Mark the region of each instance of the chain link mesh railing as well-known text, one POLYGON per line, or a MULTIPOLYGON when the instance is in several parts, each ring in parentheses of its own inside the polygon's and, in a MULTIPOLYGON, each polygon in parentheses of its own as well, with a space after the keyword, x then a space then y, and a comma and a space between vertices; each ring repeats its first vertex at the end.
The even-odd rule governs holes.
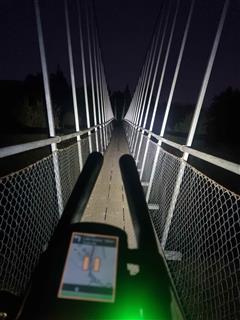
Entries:
MULTIPOLYGON (((165 253, 173 253, 172 258, 167 261, 168 266, 187 319, 226 320, 240 319, 240 207, 240 196, 228 190, 180 159, 165 151, 161 148, 158 157, 157 165, 154 173, 151 191, 149 197, 149 203, 154 205, 149 212, 160 243, 163 239, 163 235, 167 225, 170 225, 165 248, 165 253), (184 168, 184 173, 181 180, 177 200, 173 209, 172 219, 168 216, 179 175, 180 168, 184 168)), ((152 169, 152 164, 157 148, 155 143, 150 141, 145 169, 142 181, 147 180, 152 169)), ((131 131, 130 125, 124 124, 127 132, 131 131)), ((140 148, 142 154, 145 148, 140 148)))
POLYGON ((56 190, 53 161, 52 155, 22 170, 0 179, 0 207, 1 211, 0 218, 0 284, 1 290, 5 290, 14 294, 19 295, 23 292, 30 278, 32 271, 36 264, 41 253, 48 242, 59 219, 58 204, 56 190))
POLYGON ((181 261, 169 261, 169 266, 173 276, 180 297, 184 303, 185 310, 189 319, 218 319, 227 320, 240 318, 240 245, 240 197, 221 186, 189 165, 186 165, 180 191, 175 208, 169 234, 166 245, 166 250, 172 250, 180 252, 182 257, 181 261))
MULTIPOLYGON (((20 295, 24 292, 41 254, 45 249, 58 222, 60 217, 59 208, 59 197, 61 192, 63 207, 64 208, 69 198, 80 173, 79 151, 78 142, 57 151, 53 154, 21 170, 4 177, 0 178, 0 290, 9 292, 15 295, 20 295), (56 165, 59 165, 59 177, 56 181, 56 165)), ((81 148, 83 163, 84 164, 89 154, 89 138, 81 139, 81 148)), ((93 151, 96 150, 96 132, 91 135, 93 143, 93 151)))
MULTIPOLYGON (((60 173, 61 187, 63 202, 63 203, 64 208, 70 196, 79 175, 80 170, 79 153, 79 148, 78 143, 74 143, 74 144, 66 148, 59 150, 58 149, 59 169, 60 173)), ((85 144, 85 139, 81 141, 81 145, 84 146, 85 144)))
MULTIPOLYGON (((169 211, 171 202, 173 195, 174 190, 180 165, 180 160, 172 155, 166 152, 161 148, 158 156, 157 163, 151 189, 149 197, 149 203, 153 204, 157 204, 157 209, 150 210, 151 214, 154 224, 156 232, 160 240, 162 239, 163 231, 166 224, 167 215, 169 211)), ((154 157, 155 159, 155 153, 157 150, 157 145, 153 142, 149 143, 150 147, 148 153, 152 152, 151 153, 151 158, 154 157), (154 145, 156 146, 154 151, 154 145)), ((146 172, 150 171, 150 175, 152 171, 152 165, 149 169, 147 161, 146 163, 145 170, 146 172)))
MULTIPOLYGON (((139 155, 137 165, 138 168, 141 172, 143 162, 144 152, 140 152, 139 155)), ((147 141, 147 139, 143 138, 141 149, 141 150, 145 149, 147 141)), ((140 142, 138 138, 138 142, 136 148, 138 148, 140 142)), ((137 155, 136 151, 135 154, 135 160, 137 156, 137 155)), ((139 135, 141 134, 140 132, 139 135)))
MULTIPOLYGON (((153 163, 157 145, 151 141, 150 140, 148 147, 148 151, 146 155, 146 158, 144 168, 142 168, 143 164, 141 161, 141 165, 139 162, 139 168, 143 169, 142 180, 143 182, 147 182, 149 181, 152 170, 153 163)), ((140 156, 142 153, 142 158, 144 154, 144 153, 148 138, 146 137, 148 136, 144 136, 140 152, 140 156)))

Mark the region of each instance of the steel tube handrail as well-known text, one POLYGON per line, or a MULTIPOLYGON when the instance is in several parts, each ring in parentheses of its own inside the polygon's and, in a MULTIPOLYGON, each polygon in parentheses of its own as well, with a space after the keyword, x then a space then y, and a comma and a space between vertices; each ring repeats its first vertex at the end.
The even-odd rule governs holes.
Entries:
MULTIPOLYGON (((207 153, 199 151, 193 148, 183 145, 180 144, 165 138, 151 132, 149 130, 142 127, 139 127, 139 129, 148 134, 150 133, 152 137, 153 137, 157 140, 162 142, 182 152, 186 152, 190 155, 195 157, 196 158, 200 159, 217 166, 234 173, 240 175, 240 165, 238 164, 207 153)), ((134 127, 134 125, 128 120, 123 120, 126 122, 130 125, 134 127)))
MULTIPOLYGON (((81 136, 102 126, 99 124, 97 125, 92 127, 88 129, 82 131, 76 132, 62 136, 56 136, 52 138, 42 139, 43 140, 38 140, 31 142, 24 143, 0 148, 0 158, 4 158, 8 156, 15 155, 24 152, 37 149, 43 147, 49 146, 55 143, 57 144, 67 140, 69 140, 78 136, 81 136)), ((113 118, 105 122, 104 126, 106 126, 112 122, 113 118)))

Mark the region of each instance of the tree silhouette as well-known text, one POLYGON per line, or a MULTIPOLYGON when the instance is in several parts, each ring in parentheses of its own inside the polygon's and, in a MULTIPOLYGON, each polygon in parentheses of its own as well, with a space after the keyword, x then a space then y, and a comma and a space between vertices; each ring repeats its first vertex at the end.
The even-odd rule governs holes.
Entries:
POLYGON ((189 129, 191 121, 192 116, 194 111, 194 106, 191 104, 183 104, 178 102, 174 102, 172 106, 172 112, 170 112, 170 113, 167 125, 167 130, 174 131, 178 132, 179 131, 187 133, 189 129))
POLYGON ((63 122, 64 114, 68 112, 72 107, 71 94, 71 90, 65 77, 62 71, 61 70, 59 64, 57 67, 56 73, 54 73, 50 74, 50 83, 52 100, 54 112, 58 114, 59 121, 59 125, 62 127, 63 126, 63 122))
POLYGON ((117 119, 122 119, 125 115, 131 101, 131 94, 128 86, 128 84, 124 90, 125 91, 116 91, 112 93, 110 98, 114 114, 117 119))
POLYGON ((206 124, 206 128, 208 136, 208 140, 213 143, 219 142, 223 143, 234 144, 239 143, 239 132, 238 128, 239 124, 240 97, 240 91, 229 86, 225 91, 214 97, 213 102, 210 107, 208 113, 208 120, 206 124))

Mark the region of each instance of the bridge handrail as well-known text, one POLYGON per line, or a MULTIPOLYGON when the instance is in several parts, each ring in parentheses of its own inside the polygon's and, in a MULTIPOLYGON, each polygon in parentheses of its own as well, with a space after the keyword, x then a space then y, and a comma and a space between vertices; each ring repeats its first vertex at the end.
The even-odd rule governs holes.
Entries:
POLYGON ((88 129, 61 136, 57 136, 50 138, 24 143, 5 147, 0 148, 0 158, 4 158, 9 156, 18 154, 24 152, 37 149, 42 147, 49 146, 54 143, 61 143, 61 142, 69 140, 78 136, 82 136, 87 133, 102 127, 106 127, 108 124, 112 122, 114 118, 112 118, 106 122, 89 128, 88 129))
POLYGON ((207 162, 239 175, 240 175, 240 165, 238 164, 207 153, 199 151, 195 149, 188 146, 177 143, 165 138, 155 134, 152 132, 142 127, 134 125, 131 121, 124 119, 129 124, 136 129, 140 130, 145 133, 149 134, 157 140, 162 142, 182 152, 186 152, 190 155, 207 162))

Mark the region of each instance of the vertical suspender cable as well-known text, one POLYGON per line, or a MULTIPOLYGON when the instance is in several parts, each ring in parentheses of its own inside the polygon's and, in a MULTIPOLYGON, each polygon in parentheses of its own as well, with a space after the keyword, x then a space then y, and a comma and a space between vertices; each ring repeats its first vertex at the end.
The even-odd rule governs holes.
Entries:
MULTIPOLYGON (((148 136, 148 143, 146 147, 144 156, 146 161, 146 155, 148 151, 149 143, 149 141, 151 137, 151 132, 153 129, 154 124, 157 110, 158 105, 161 92, 167 64, 171 46, 172 42, 173 34, 175 29, 177 14, 178 14, 179 4, 180 0, 178 0, 177 3, 173 20, 169 38, 166 52, 162 70, 160 79, 158 87, 157 94, 155 102, 151 121, 149 130, 150 132, 148 136)), ((144 162, 141 169, 141 175, 144 170, 145 164, 147 162, 144 162)))
MULTIPOLYGON (((160 136, 163 136, 165 131, 167 121, 174 92, 179 72, 185 46, 189 29, 192 16, 193 10, 195 4, 195 0, 193 0, 191 3, 187 20, 183 37, 179 54, 177 62, 173 79, 170 91, 166 109, 165 112, 162 125, 160 132, 160 136)), ((148 200, 149 198, 152 187, 158 160, 159 155, 160 151, 161 141, 160 139, 158 142, 158 147, 154 158, 152 171, 151 174, 149 182, 149 185, 146 196, 148 200)))
MULTIPOLYGON (((86 14, 87 22, 87 26, 88 44, 89 59, 90 71, 90 76, 91 82, 92 96, 93 110, 94 122, 94 126, 98 125, 97 124, 96 106, 96 102, 94 86, 94 79, 93 70, 92 53, 91 40, 90 31, 90 27, 89 10, 87 10, 86 14)), ((98 134, 97 128, 95 128, 96 149, 98 151, 99 151, 98 134)))
POLYGON ((106 138, 105 126, 104 109, 103 100, 102 83, 101 66, 99 54, 98 40, 96 43, 96 51, 97 63, 98 69, 99 87, 100 105, 100 111, 102 120, 102 124, 103 140, 104 150, 105 150, 107 145, 106 138))
MULTIPOLYGON (((96 92, 97 100, 97 110, 98 122, 100 126, 99 128, 100 142, 100 151, 103 152, 104 150, 104 145, 103 126, 101 116, 101 108, 100 93, 99 74, 98 65, 96 43, 95 27, 94 20, 93 12, 92 10, 91 18, 91 22, 90 24, 92 33, 93 45, 93 58, 95 73, 96 92)), ((93 11, 93 7, 91 5, 91 7, 93 11)))
MULTIPOLYGON (((88 97, 87 88, 86 69, 85 65, 84 48, 83 41, 82 22, 81 12, 79 0, 77 0, 78 21, 79 27, 80 42, 81 56, 82 69, 83 79, 84 92, 85 102, 85 108, 86 114, 87 126, 88 130, 91 126, 90 124, 89 107, 88 97)), ((90 154, 92 152, 92 148, 91 133, 89 129, 88 133, 89 145, 90 154)))
MULTIPOLYGON (((229 0, 226 0, 223 9, 221 17, 219 23, 216 35, 214 41, 211 53, 206 70, 201 88, 196 106, 192 120, 189 133, 186 144, 187 146, 191 146, 193 140, 201 110, 203 102, 207 88, 211 73, 215 58, 220 40, 224 23, 225 21, 226 16, 229 3, 229 0)), ((188 158, 188 153, 185 152, 183 158, 186 162, 188 158)))
MULTIPOLYGON (((152 72, 154 64, 158 42, 160 32, 160 28, 159 26, 155 26, 157 27, 157 32, 155 38, 153 39, 152 50, 153 50, 151 62, 149 68, 149 73, 147 81, 146 88, 142 104, 144 104, 143 105, 139 121, 139 126, 138 131, 140 131, 140 129, 142 122, 144 112, 148 111, 147 110, 146 102, 148 95, 149 91, 150 81, 152 77, 152 72)), ((133 149, 133 155, 134 157, 136 152, 137 142, 138 140, 136 139, 134 148, 133 149)), ((143 136, 141 133, 140 138, 141 136, 140 143, 141 145, 142 141, 143 136)), ((138 159, 136 159, 136 164, 138 161, 138 159)))
POLYGON ((133 124, 133 128, 130 140, 130 149, 132 149, 132 145, 134 136, 135 129, 137 128, 137 120, 139 112, 140 107, 140 103, 142 92, 144 87, 144 83, 146 72, 148 62, 150 53, 148 52, 145 63, 143 69, 142 74, 140 80, 138 95, 136 101, 134 113, 133 124))
POLYGON ((134 153, 136 142, 138 138, 138 136, 140 121, 143 110, 144 112, 145 107, 144 103, 143 103, 145 95, 148 91, 148 79, 150 70, 151 62, 153 58, 154 45, 155 41, 155 36, 154 34, 152 43, 150 46, 149 53, 149 57, 147 62, 145 76, 144 78, 142 91, 141 96, 139 102, 139 110, 136 121, 136 130, 133 139, 132 148, 132 152, 134 156, 134 153))
MULTIPOLYGON (((229 3, 229 0, 225 0, 225 1, 218 26, 210 56, 208 62, 204 77, 198 98, 190 129, 188 136, 187 143, 188 146, 191 146, 197 125, 204 98, 207 88, 211 73, 213 65, 217 51, 221 36, 223 27, 225 20, 229 3)), ((170 206, 167 217, 166 222, 163 233, 161 244, 163 248, 165 248, 171 223, 181 186, 183 177, 185 172, 186 162, 188 158, 188 153, 185 152, 182 159, 175 186, 170 206)))
MULTIPOLYGON (((148 98, 147 106, 145 111, 143 125, 144 130, 146 127, 147 120, 149 111, 154 88, 157 74, 159 63, 160 62, 161 50, 159 50, 155 67, 154 74, 152 80, 150 92, 148 98)), ((163 7, 162 10, 162 14, 161 12, 160 22, 158 28, 155 46, 154 57, 153 61, 152 62, 152 68, 153 68, 155 56, 157 51, 161 28, 163 23, 164 9, 163 7)), ((143 140, 144 132, 142 132, 140 142, 138 146, 138 150, 136 153, 136 163, 138 163, 139 159, 140 152, 143 140)), ((163 38, 164 34, 164 32, 162 36, 163 38)))
MULTIPOLYGON (((35 0, 34 3, 38 35, 40 54, 42 71, 43 73, 43 79, 45 95, 48 123, 50 137, 55 137, 55 131, 53 111, 52 106, 50 89, 49 82, 47 66, 45 50, 43 35, 39 4, 38 0, 35 0)), ((59 162, 57 152, 57 146, 55 142, 51 146, 53 157, 55 180, 57 195, 58 204, 59 216, 61 216, 63 209, 63 203, 61 185, 59 166, 59 162)))
MULTIPOLYGON (((66 26, 67 36, 68 52, 70 69, 71 83, 72 90, 73 104, 74 111, 75 125, 76 132, 80 132, 79 118, 77 101, 76 90, 75 78, 73 60, 72 48, 71 39, 70 27, 69 18, 68 5, 67 0, 65 0, 65 14, 66 26)), ((82 157, 81 146, 80 135, 77 136, 78 146, 79 160, 80 170, 81 172, 83 166, 82 157)))
POLYGON ((101 107, 103 121, 103 125, 105 144, 105 150, 107 147, 108 142, 107 140, 106 123, 106 116, 105 107, 104 92, 103 75, 102 63, 100 49, 99 44, 99 40, 98 43, 98 51, 99 65, 99 69, 101 89, 102 109, 101 107))

